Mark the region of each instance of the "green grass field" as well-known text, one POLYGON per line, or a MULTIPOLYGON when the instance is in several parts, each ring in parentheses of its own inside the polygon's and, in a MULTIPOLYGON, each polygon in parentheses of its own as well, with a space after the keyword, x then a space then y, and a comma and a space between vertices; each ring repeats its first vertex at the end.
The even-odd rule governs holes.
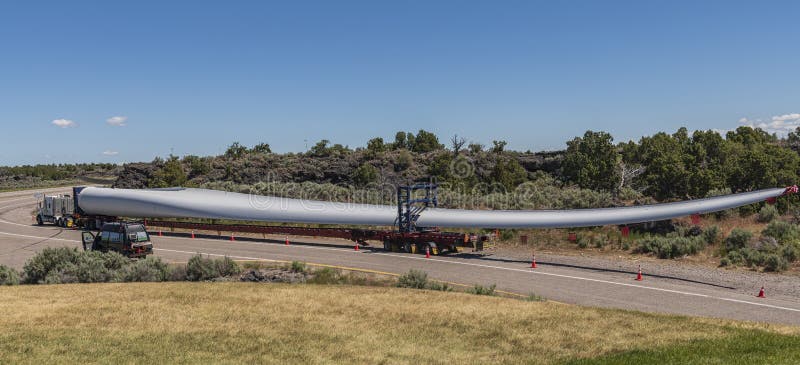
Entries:
POLYGON ((451 364, 458 363, 628 364, 667 363, 732 364, 796 364, 800 358, 799 328, 579 307, 551 302, 531 302, 514 299, 456 293, 380 287, 230 283, 178 283, 90 284, 0 287, 0 363, 277 363, 451 364))

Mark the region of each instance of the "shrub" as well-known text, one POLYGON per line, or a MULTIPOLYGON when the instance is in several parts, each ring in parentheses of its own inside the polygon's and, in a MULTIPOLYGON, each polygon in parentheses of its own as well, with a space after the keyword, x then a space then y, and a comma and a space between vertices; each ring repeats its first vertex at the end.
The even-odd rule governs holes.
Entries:
POLYGON ((709 226, 702 232, 702 236, 704 240, 707 244, 716 244, 719 238, 719 234, 720 230, 717 226, 709 226))
POLYGON ((789 242, 795 242, 800 241, 800 227, 791 223, 783 221, 773 221, 767 225, 767 227, 760 233, 764 236, 771 237, 782 243, 789 242))
POLYGON ((526 301, 533 302, 542 302, 546 301, 546 298, 542 296, 532 293, 523 299, 526 301))
POLYGON ((428 285, 427 273, 420 270, 412 269, 400 277, 396 286, 404 288, 425 289, 428 285))
POLYGON ((766 223, 771 222, 778 217, 779 213, 776 207, 772 205, 768 204, 760 209, 757 216, 757 221, 762 223, 766 223))
POLYGON ((478 295, 494 296, 495 292, 496 284, 493 284, 489 286, 484 286, 476 284, 473 288, 467 289, 467 293, 478 295))
POLYGON ((219 277, 218 271, 213 261, 208 258, 204 258, 199 254, 190 258, 186 267, 186 279, 190 281, 199 281, 208 280, 219 277))
POLYGON ((170 271, 167 281, 184 281, 188 280, 187 277, 187 266, 185 265, 177 265, 179 266, 174 266, 170 271))
POLYGON ((448 284, 443 282, 438 282, 432 281, 427 284, 427 289, 432 290, 449 292, 453 291, 453 287, 448 284))
POLYGON ((214 260, 214 265, 216 269, 217 273, 217 277, 228 277, 240 274, 241 272, 241 268, 239 264, 229 257, 225 256, 225 257, 214 260))
POLYGON ((734 228, 731 232, 725 241, 725 250, 729 252, 741 249, 746 247, 748 242, 752 239, 752 233, 748 231, 738 228, 734 228))
POLYGON ((606 241, 605 237, 601 236, 597 235, 599 236, 594 236, 592 240, 595 248, 601 248, 605 246, 606 242, 606 241))
POLYGON ((39 252, 26 262, 23 268, 24 283, 35 284, 44 283, 47 276, 53 271, 57 271, 70 263, 76 262, 78 253, 77 249, 64 247, 57 248, 46 248, 39 252))
MULTIPOLYGON (((128 265, 121 270, 120 276, 120 280, 126 282, 157 282, 166 281, 171 278, 171 271, 166 263, 163 262, 160 258, 152 257, 147 257, 147 258, 139 260, 128 265)), ((185 281, 185 274, 183 279, 185 281)))
POLYGON ((720 266, 725 267, 730 265, 730 259, 726 257, 723 257, 720 261, 720 266))
POLYGON ((698 236, 694 237, 683 237, 679 236, 671 237, 660 237, 656 236, 647 238, 641 241, 637 251, 644 253, 654 253, 658 258, 665 259, 675 258, 687 255, 693 255, 705 248, 706 243, 704 238, 698 236))
POLYGON ((328 267, 315 271, 313 275, 307 282, 313 284, 341 284, 343 281, 342 277, 339 271, 328 267))
POLYGON ((17 271, 9 267, 4 265, 0 265, 0 285, 16 285, 20 283, 20 279, 19 275, 17 271))
POLYGON ((785 271, 788 267, 788 263, 786 259, 776 254, 769 254, 765 256, 764 265, 764 270, 774 272, 785 271))
POLYGON ((740 252, 736 251, 730 251, 732 252, 728 252, 726 256, 725 256, 730 264, 738 265, 744 262, 744 258, 740 252))
POLYGON ((301 273, 305 273, 307 269, 307 265, 303 262, 297 261, 292 261, 290 268, 291 271, 294 272, 301 273))
POLYGON ((798 248, 794 245, 789 244, 791 245, 786 245, 782 248, 781 253, 782 256, 789 262, 793 262, 797 260, 800 255, 798 248))
POLYGON ((587 248, 589 244, 590 238, 582 235, 581 235, 577 237, 577 244, 579 248, 583 249, 587 248))
POLYGON ((747 247, 738 251, 742 256, 743 262, 749 266, 760 266, 764 264, 766 258, 765 254, 755 249, 747 247))
POLYGON ((46 248, 27 261, 23 269, 24 283, 37 284, 45 283, 50 284, 79 282, 84 283, 117 281, 119 270, 130 264, 130 260, 115 252, 104 253, 96 251, 79 251, 75 248, 60 247, 58 248, 46 248))

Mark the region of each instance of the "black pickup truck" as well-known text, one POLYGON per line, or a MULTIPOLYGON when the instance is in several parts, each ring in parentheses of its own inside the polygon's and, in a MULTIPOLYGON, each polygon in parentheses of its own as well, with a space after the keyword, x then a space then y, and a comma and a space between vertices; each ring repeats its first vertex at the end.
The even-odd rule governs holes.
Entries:
POLYGON ((143 224, 139 223, 111 222, 103 224, 101 230, 96 234, 86 231, 82 235, 82 239, 84 250, 93 250, 105 252, 114 251, 131 258, 142 257, 153 253, 153 246, 150 237, 143 224))

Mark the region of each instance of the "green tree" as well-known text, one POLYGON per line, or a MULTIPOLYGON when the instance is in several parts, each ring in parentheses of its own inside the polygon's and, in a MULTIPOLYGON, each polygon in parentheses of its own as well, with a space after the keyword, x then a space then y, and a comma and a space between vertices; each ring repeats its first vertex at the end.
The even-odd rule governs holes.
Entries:
POLYGON ((430 132, 423 130, 419 130, 419 131, 414 139, 414 142, 412 148, 413 152, 423 153, 430 152, 442 149, 445 147, 439 141, 437 136, 430 132))
POLYGON ((515 159, 509 158, 502 158, 497 161, 494 167, 491 174, 492 181, 500 184, 508 190, 506 191, 511 191, 519 185, 527 181, 527 172, 515 159))
POLYGON ((618 187, 621 177, 617 168, 618 160, 618 155, 611 135, 605 132, 586 131, 583 137, 577 137, 567 143, 568 146, 563 163, 563 174, 569 181, 577 184, 582 188, 611 191, 618 187))
POLYGON ((500 153, 504 152, 507 142, 504 140, 492 140, 493 146, 490 152, 496 153, 500 153))
POLYGON ((382 153, 386 150, 386 146, 383 139, 379 136, 368 141, 366 150, 370 156, 376 156, 382 153))
POLYGON ((169 159, 165 162, 163 166, 154 173, 148 184, 149 187, 160 188, 184 186, 187 181, 187 177, 184 171, 181 163, 177 156, 170 155, 169 159))
POLYGON ((413 157, 409 151, 404 150, 399 152, 396 156, 394 160, 394 167, 395 171, 404 171, 413 165, 413 157))
POLYGON ((393 149, 409 149, 407 137, 406 132, 400 131, 398 132, 397 132, 395 136, 395 140, 393 144, 393 149))
POLYGON ((324 139, 316 143, 309 151, 312 156, 319 157, 326 157, 330 155, 331 151, 328 145, 331 141, 324 139))
POLYGON ((365 163, 354 170, 352 178, 354 184, 358 186, 365 186, 369 184, 377 181, 379 176, 379 172, 377 168, 369 164, 365 163))
POLYGON ((272 151, 270 145, 266 143, 260 143, 256 145, 251 149, 251 152, 256 153, 270 154, 272 151))
POLYGON ((246 147, 242 145, 238 142, 233 142, 228 148, 225 153, 225 156, 229 158, 238 159, 244 156, 247 152, 247 147, 246 147))

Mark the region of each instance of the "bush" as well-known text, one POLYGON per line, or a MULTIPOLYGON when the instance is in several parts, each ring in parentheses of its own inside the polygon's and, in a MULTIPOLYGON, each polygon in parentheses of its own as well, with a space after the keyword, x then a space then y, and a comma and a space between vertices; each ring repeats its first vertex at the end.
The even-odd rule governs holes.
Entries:
POLYGON ((198 254, 190 258, 186 267, 186 279, 190 281, 200 281, 213 279, 220 276, 213 259, 205 258, 198 254))
POLYGON ((313 284, 323 284, 327 285, 332 284, 342 284, 343 280, 341 275, 339 271, 328 267, 315 271, 313 275, 307 282, 313 284))
POLYGON ((730 259, 726 257, 723 257, 720 261, 720 266, 725 267, 730 265, 730 259))
POLYGON ((187 277, 187 267, 188 266, 184 265, 173 266, 168 275, 167 281, 184 281, 188 280, 187 277))
POLYGON ((296 261, 292 261, 290 268, 291 271, 294 272, 300 273, 304 273, 307 271, 307 267, 305 263, 304 262, 296 261))
POLYGON ((782 243, 791 242, 796 242, 800 241, 800 227, 792 223, 781 221, 773 221, 767 225, 767 227, 760 233, 764 236, 771 237, 782 243))
POLYGON ((74 283, 78 282, 85 283, 117 281, 119 277, 119 270, 130 264, 130 260, 115 252, 104 253, 96 251, 80 251, 75 248, 61 247, 57 248, 46 248, 27 261, 23 269, 24 282, 31 284, 43 284, 74 283))
POLYGON ((766 223, 771 222, 778 217, 779 213, 776 207, 772 205, 768 204, 760 209, 757 216, 757 221, 762 223, 766 223))
MULTIPOLYGON (((162 262, 161 258, 151 257, 147 257, 147 258, 139 260, 128 265, 121 270, 120 280, 126 282, 159 282, 171 279, 171 271, 166 263, 162 262)), ((185 280, 185 274, 184 276, 182 280, 185 280)))
POLYGON ((492 284, 492 285, 486 287, 481 285, 476 284, 473 288, 467 289, 467 293, 478 295, 494 296, 495 292, 496 284, 492 284))
POLYGON ((720 231, 718 227, 716 226, 709 226, 702 232, 702 236, 705 242, 710 245, 710 244, 714 244, 718 242, 720 231))
POLYGON ((19 275, 17 271, 9 267, 4 265, 0 265, 0 285, 16 285, 20 283, 20 279, 19 275))
POLYGON ((776 254, 769 254, 765 256, 764 265, 764 270, 774 272, 784 271, 788 269, 788 262, 782 257, 776 254))
POLYGON ((782 248, 781 253, 782 256, 789 262, 793 262, 797 260, 800 255, 798 248, 794 245, 789 244, 791 245, 786 245, 782 248))
POLYGON ((746 247, 748 242, 752 239, 752 233, 748 231, 738 228, 736 228, 731 231, 730 235, 726 238, 725 243, 725 250, 728 252, 737 250, 742 249, 746 247))
POLYGON ((737 265, 742 263, 744 262, 744 258, 742 254, 737 251, 731 251, 733 252, 728 252, 725 258, 727 258, 728 262, 733 265, 737 265))
POLYGON ((595 236, 592 238, 593 244, 595 248, 602 248, 605 246, 606 242, 606 238, 602 236, 598 235, 599 236, 595 236))
POLYGON ((677 258, 686 255, 693 255, 704 249, 706 246, 705 238, 699 236, 693 237, 683 237, 679 236, 671 237, 660 237, 656 236, 646 238, 639 243, 638 252, 645 253, 654 253, 658 258, 665 259, 677 258))
POLYGON ((453 286, 452 288, 449 284, 442 282, 438 282, 432 281, 428 283, 427 289, 432 290, 449 292, 453 291, 453 286))
POLYGON ((427 273, 421 270, 411 269, 410 271, 400 277, 397 284, 398 287, 405 288, 424 289, 428 286, 428 282, 427 273))
POLYGON ((526 301, 533 302, 542 302, 546 301, 546 298, 542 296, 532 293, 523 299, 526 301))
POLYGON ((216 269, 218 277, 228 277, 237 275, 241 273, 241 268, 239 264, 229 257, 225 256, 225 257, 218 259, 214 260, 214 265, 216 269))
POLYGON ((590 240, 590 238, 582 235, 581 235, 577 237, 577 244, 579 248, 584 249, 588 247, 590 240))

